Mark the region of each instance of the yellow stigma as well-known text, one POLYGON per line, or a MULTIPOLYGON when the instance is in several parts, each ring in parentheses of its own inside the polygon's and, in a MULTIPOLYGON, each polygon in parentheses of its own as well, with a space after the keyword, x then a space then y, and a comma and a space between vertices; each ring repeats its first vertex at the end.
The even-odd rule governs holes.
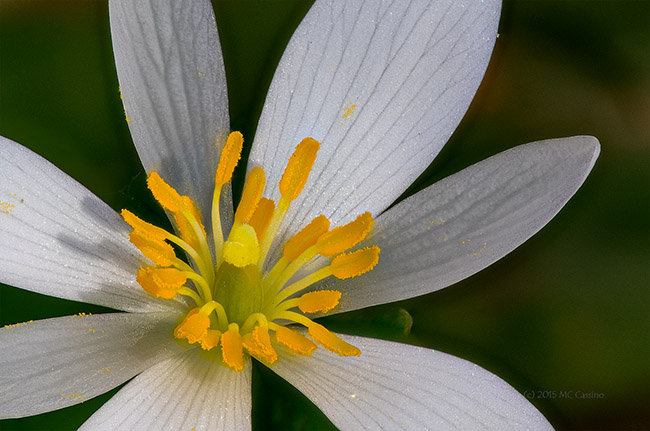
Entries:
POLYGON ((320 143, 312 138, 306 138, 299 143, 289 160, 278 185, 281 197, 278 203, 263 196, 266 188, 266 175, 263 167, 255 167, 248 173, 230 231, 222 229, 220 208, 222 189, 229 190, 233 172, 241 157, 243 138, 239 131, 229 134, 216 169, 211 218, 212 232, 206 232, 199 209, 189 196, 182 195, 154 171, 148 176, 147 183, 154 197, 173 218, 176 234, 145 222, 126 209, 122 211, 122 217, 133 229, 129 237, 145 258, 135 278, 145 291, 158 298, 169 299, 184 296, 194 303, 174 330, 173 336, 203 350, 214 350, 220 353, 218 362, 237 371, 243 370, 247 355, 269 364, 282 360, 276 349, 280 345, 295 353, 308 356, 320 345, 341 356, 359 356, 361 351, 343 340, 306 315, 316 313, 326 313, 336 308, 344 298, 340 290, 313 290, 312 284, 331 276, 341 279, 359 276, 371 270, 379 261, 380 247, 372 246, 350 251, 368 236, 375 222, 369 212, 358 215, 355 220, 330 230, 330 220, 321 214, 305 226, 281 230, 294 234, 283 244, 277 244, 282 252, 269 253, 291 203, 298 198, 306 184, 315 162, 320 143), (326 262, 317 270, 309 272, 306 265, 318 258, 326 262), (299 325, 306 329, 309 337, 284 325, 299 325), (176 255, 180 251, 184 252, 187 260, 176 255), (214 242, 208 245, 210 235, 214 242))

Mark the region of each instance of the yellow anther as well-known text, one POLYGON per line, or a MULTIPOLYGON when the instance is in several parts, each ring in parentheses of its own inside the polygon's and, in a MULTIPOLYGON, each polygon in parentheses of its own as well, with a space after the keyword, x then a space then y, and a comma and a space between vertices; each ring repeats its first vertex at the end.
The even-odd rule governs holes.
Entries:
POLYGON ((308 292, 300 297, 297 305, 301 311, 305 313, 312 313, 321 312, 325 313, 337 306, 341 297, 341 292, 333 290, 323 290, 319 291, 308 292))
POLYGON ((176 257, 173 247, 165 241, 157 240, 151 237, 148 238, 141 235, 136 231, 132 231, 129 236, 129 240, 139 249, 142 254, 148 258, 155 264, 161 266, 171 266, 176 257))
POLYGON ((262 239, 274 213, 275 207, 274 201, 266 198, 261 198, 253 214, 248 223, 250 225, 254 228, 257 234, 258 241, 262 239))
POLYGON ((242 371, 244 364, 242 338, 239 332, 239 326, 235 323, 231 323, 228 328, 229 328, 221 337, 222 353, 223 361, 230 367, 237 371, 242 371))
POLYGON ((374 221, 370 212, 365 212, 357 217, 355 220, 345 225, 337 227, 321 236, 317 243, 318 253, 324 256, 330 256, 341 253, 353 247, 365 238, 372 228, 374 221))
POLYGON ((153 240, 162 241, 168 237, 170 234, 163 229, 144 221, 128 210, 122 209, 121 214, 126 223, 127 223, 142 237, 153 240))
POLYGON ((179 212, 184 208, 184 204, 183 200, 178 192, 164 181, 156 172, 152 172, 147 179, 147 185, 156 200, 166 209, 172 212, 179 212))
POLYGON ((256 326, 252 333, 246 334, 243 338, 243 346, 253 355, 261 359, 270 364, 274 363, 278 358, 277 351, 272 347, 268 331, 260 326, 256 326))
POLYGON ((179 339, 187 339, 189 343, 194 343, 201 340, 205 336, 210 325, 210 320, 208 316, 202 313, 200 313, 198 308, 193 308, 186 316, 182 323, 178 325, 174 331, 174 336, 179 339))
POLYGON ((240 132, 234 131, 228 137, 226 143, 223 148, 215 175, 215 186, 220 188, 231 180, 233 172, 240 159, 243 146, 243 137, 240 132))
POLYGON ((266 178, 263 168, 258 167, 254 167, 251 171, 246 180, 242 196, 234 217, 235 223, 247 223, 252 216, 256 208, 264 190, 266 178))
POLYGON ((144 290, 158 298, 171 299, 177 295, 179 289, 183 286, 186 281, 186 277, 181 272, 174 268, 165 268, 145 267, 139 269, 136 276, 136 280, 144 290))
POLYGON ((225 242, 223 249, 223 257, 225 261, 235 266, 241 268, 256 263, 260 256, 260 248, 256 233, 254 228, 247 224, 242 224, 234 227, 229 236, 228 241, 225 242))
POLYGON ((200 342, 202 350, 210 350, 218 345, 221 337, 221 332, 217 330, 212 329, 208 329, 205 335, 201 338, 200 342))
POLYGON ((187 278, 182 272, 175 268, 168 268, 146 267, 145 270, 150 273, 154 282, 162 287, 169 288, 178 288, 184 285, 187 280, 187 278))
POLYGON ((330 226, 330 222, 324 215, 320 215, 312 220, 311 222, 296 234, 285 243, 283 251, 283 258, 287 259, 289 262, 295 259, 308 248, 316 243, 321 236, 327 232, 330 226))
POLYGON ((334 258, 330 266, 331 271, 334 276, 340 279, 345 279, 361 275, 371 270, 378 263, 380 251, 379 246, 372 246, 352 252, 340 255, 334 258))
POLYGON ((362 352, 358 348, 346 342, 328 330, 323 326, 314 322, 312 322, 308 329, 309 334, 312 339, 327 349, 341 356, 360 356, 362 352))
POLYGON ((289 160, 286 168, 279 183, 279 189, 283 199, 292 201, 300 195, 315 161, 317 152, 320 146, 319 142, 309 137, 302 140, 296 147, 295 151, 289 160))
POLYGON ((280 326, 275 329, 275 337, 278 342, 295 352, 303 355, 310 356, 312 352, 316 350, 317 346, 310 340, 297 332, 283 326, 280 326))

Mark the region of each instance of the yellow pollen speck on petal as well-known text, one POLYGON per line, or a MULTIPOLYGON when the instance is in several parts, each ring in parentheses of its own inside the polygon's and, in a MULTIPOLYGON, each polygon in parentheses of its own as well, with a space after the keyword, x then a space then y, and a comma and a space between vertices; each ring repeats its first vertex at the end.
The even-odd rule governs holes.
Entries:
POLYGON ((138 231, 132 231, 129 236, 129 240, 139 249, 141 253, 157 265, 162 266, 171 266, 176 257, 173 247, 165 241, 160 241, 150 237, 148 238, 139 234, 138 231))
POLYGON ((283 326, 280 326, 275 329, 275 337, 278 342, 295 352, 302 355, 309 356, 317 349, 317 346, 310 340, 299 333, 283 326))
POLYGON ((237 267, 242 268, 246 266, 251 265, 257 262, 260 256, 260 249, 257 234, 252 226, 246 224, 241 224, 233 229, 223 247, 223 257, 225 261, 237 267))
POLYGON ((236 211, 234 218, 236 223, 247 223, 252 216, 261 198, 265 185, 266 177, 263 169, 259 167, 254 167, 249 174, 246 180, 242 194, 241 200, 236 211))
POLYGON ((231 323, 228 330, 221 335, 222 354, 224 363, 236 371, 242 371, 244 364, 243 351, 242 338, 239 332, 238 325, 233 323, 231 323))
POLYGON ((299 298, 298 306, 301 311, 305 313, 312 313, 321 312, 326 313, 338 305, 341 297, 341 292, 333 290, 323 290, 319 291, 314 291, 306 293, 299 298))
POLYGON ((279 183, 279 189, 283 199, 292 201, 298 197, 302 191, 315 162, 317 152, 320 147, 320 143, 314 139, 309 137, 304 139, 297 145, 295 150, 289 160, 286 168, 279 183))
POLYGON ((380 251, 379 247, 375 246, 371 246, 360 250, 340 255, 334 258, 330 266, 333 275, 340 279, 345 279, 361 275, 371 270, 378 263, 380 251))
POLYGON ((243 146, 243 137, 240 132, 234 131, 228 137, 226 143, 223 148, 215 175, 215 186, 220 187, 227 183, 231 180, 233 172, 240 159, 243 146))
POLYGON ((362 352, 358 348, 346 342, 328 330, 322 325, 312 322, 308 329, 309 334, 312 339, 327 349, 341 356, 360 356, 362 352))
POLYGON ((320 237, 328 231, 330 226, 330 222, 324 215, 320 215, 312 220, 309 224, 292 237, 285 243, 283 251, 283 257, 289 261, 293 261, 295 259, 308 248, 316 243, 320 237))
POLYGON ((205 335, 201 338, 200 342, 202 350, 210 350, 218 345, 221 337, 221 332, 217 330, 212 329, 208 329, 205 335))
POLYGON ((330 256, 341 253, 353 247, 365 238, 371 230, 374 224, 374 220, 369 212, 362 213, 353 221, 345 225, 337 227, 326 233, 319 238, 317 245, 320 254, 324 256, 330 256))
POLYGON ((147 185, 156 200, 166 209, 172 212, 178 212, 185 208, 183 200, 180 194, 172 187, 165 182, 156 172, 152 172, 147 179, 147 185))
POLYGON ((356 104, 352 105, 351 105, 344 108, 344 112, 342 116, 343 119, 347 119, 350 115, 352 115, 357 106, 356 104))
POLYGON ((261 198, 255 210, 248 223, 249 225, 253 227, 257 234, 257 235, 259 241, 264 235, 272 218, 275 208, 274 201, 266 198, 261 198))
POLYGON ((163 229, 144 221, 128 210, 122 209, 121 215, 127 224, 128 224, 141 236, 145 238, 160 241, 166 239, 169 234, 163 229))
POLYGON ((13 204, 0 201, 0 211, 1 211, 7 214, 11 213, 14 209, 15 207, 13 204))
POLYGON ((201 340, 205 336, 210 325, 210 321, 209 317, 203 314, 199 313, 199 309, 195 308, 188 313, 182 323, 178 325, 174 331, 174 336, 179 339, 187 339, 189 343, 194 343, 201 340))

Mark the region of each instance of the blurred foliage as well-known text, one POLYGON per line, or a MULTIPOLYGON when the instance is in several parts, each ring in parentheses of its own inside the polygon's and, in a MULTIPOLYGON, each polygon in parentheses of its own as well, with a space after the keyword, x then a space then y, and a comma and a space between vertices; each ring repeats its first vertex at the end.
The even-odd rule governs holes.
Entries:
MULTIPOLYGON (((519 1, 504 2, 499 38, 488 72, 468 113, 448 145, 409 193, 507 148, 538 139, 583 134, 598 136, 603 151, 591 176, 569 204, 545 229, 505 259, 467 280, 427 296, 326 318, 329 326, 343 332, 367 335, 435 348, 478 363, 527 394, 533 392, 532 401, 559 430, 588 430, 648 429, 650 333, 649 321, 648 186, 650 127, 650 3, 646 1, 519 1), (580 391, 604 394, 598 399, 536 396, 537 391, 580 391)), ((81 182, 115 209, 127 207, 152 219, 165 220, 144 186, 144 175, 133 147, 120 104, 105 1, 3 0, 0 4, 0 133, 33 149, 81 182)), ((214 0, 228 76, 232 128, 243 132, 250 144, 270 80, 285 45, 311 3, 304 0, 214 0)), ((302 394, 258 363, 253 369, 254 429, 333 430, 333 426, 302 394)), ((86 312, 110 311, 95 306, 67 301, 0 286, 0 324, 86 312)), ((30 418, 0 421, 0 429, 75 429, 113 394, 115 390, 77 406, 30 418)))

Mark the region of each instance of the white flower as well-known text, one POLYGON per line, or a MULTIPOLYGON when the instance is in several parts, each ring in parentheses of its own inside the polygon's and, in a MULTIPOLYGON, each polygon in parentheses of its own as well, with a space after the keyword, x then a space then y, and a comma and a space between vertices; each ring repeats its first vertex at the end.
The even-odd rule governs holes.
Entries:
MULTIPOLYGON (((341 0, 317 0, 289 43, 271 85, 248 161, 248 171, 259 166, 266 176, 265 196, 281 206, 283 193, 276 187, 295 146, 308 136, 322 143, 314 164, 302 170, 306 183, 279 223, 265 263, 265 242, 238 222, 226 242, 241 248, 229 254, 210 228, 198 257, 214 259, 211 266, 243 259, 242 265, 259 262, 263 277, 282 256, 282 245, 320 213, 337 227, 368 211, 376 217, 371 235, 357 246, 381 249, 379 263, 365 274, 340 280, 328 277, 311 285, 308 290, 334 289, 343 295, 333 314, 422 295, 467 278, 507 254, 544 226, 583 183, 600 150, 595 137, 577 137, 537 142, 511 149, 459 172, 387 209, 438 153, 463 116, 485 71, 496 36, 500 2, 341 0)), ((130 228, 115 211, 46 160, 10 140, 0 137, 0 282, 45 294, 112 307, 127 313, 73 316, 13 325, 0 330, 0 418, 32 415, 76 404, 133 379, 83 425, 85 429, 250 429, 250 355, 241 355, 242 365, 205 354, 201 348, 178 342, 173 333, 193 303, 177 295, 171 300, 155 299, 135 281, 141 265, 152 265, 129 240, 130 228)), ((147 2, 128 0, 110 2, 111 24, 118 74, 132 136, 144 167, 196 202, 201 218, 166 207, 191 219, 210 220, 215 207, 227 232, 234 221, 228 185, 220 192, 221 205, 212 207, 215 172, 229 130, 225 75, 213 13, 208 0, 147 2)), ((309 356, 296 354, 296 345, 274 342, 278 360, 263 357, 261 361, 304 393, 341 429, 549 429, 548 421, 511 386, 475 364, 432 350, 367 338, 341 335, 341 339, 361 350, 360 356, 340 356, 320 347, 309 356)), ((328 265, 330 258, 313 259, 291 279, 296 280, 328 265)), ((205 278, 205 260, 191 258, 198 274, 205 278)), ((226 311, 233 314, 249 297, 232 301, 226 311)), ((202 296, 196 301, 213 311, 220 307, 202 296)), ((267 331, 284 323, 269 318, 267 331)), ((331 349, 327 341, 310 333, 313 339, 331 349)), ((213 343, 211 353, 222 350, 213 343)))

